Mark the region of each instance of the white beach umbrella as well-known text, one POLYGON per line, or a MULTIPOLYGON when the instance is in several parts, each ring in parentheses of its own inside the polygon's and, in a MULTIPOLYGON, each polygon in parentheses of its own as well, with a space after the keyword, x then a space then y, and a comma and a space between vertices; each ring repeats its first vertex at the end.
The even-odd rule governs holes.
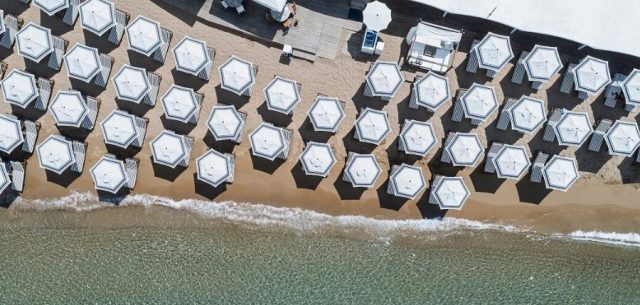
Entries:
POLYGON ((80 127, 87 115, 89 110, 84 99, 79 91, 72 90, 70 91, 58 91, 50 106, 50 110, 55 120, 57 126, 70 127, 80 127))
POLYGON ((144 55, 149 56, 159 48, 162 44, 161 28, 159 23, 143 16, 139 16, 126 27, 126 33, 128 41, 128 47, 129 49, 144 55))
POLYGON ((529 168, 531 164, 526 148, 524 146, 516 145, 503 145, 502 147, 492 160, 496 173, 499 178, 506 179, 519 180, 529 168))
POLYGON ((313 104, 308 112, 309 119, 313 126, 315 131, 331 132, 335 133, 339 125, 345 116, 343 106, 337 98, 322 96, 317 96, 313 104))
POLYGON ((498 108, 498 103, 494 87, 474 83, 464 94, 461 98, 464 113, 466 118, 484 121, 498 108))
POLYGON ((502 69, 514 56, 510 43, 509 37, 489 32, 475 47, 474 49, 478 58, 478 64, 480 68, 498 71, 502 69))
POLYGON ((262 122, 249 136, 253 155, 268 159, 272 161, 288 147, 284 137, 282 129, 274 126, 268 123, 262 122))
POLYGON ((116 90, 116 97, 119 99, 136 103, 140 103, 151 89, 147 76, 147 73, 145 69, 131 66, 125 63, 122 67, 112 79, 112 81, 116 90))
POLYGON ((179 135, 167 130, 164 130, 156 136, 150 143, 154 162, 158 164, 174 168, 187 157, 187 150, 183 136, 179 135))
POLYGON ((388 61, 376 61, 366 76, 366 85, 370 90, 373 96, 389 97, 393 97, 399 89, 404 80, 404 78, 397 63, 388 61))
POLYGON ((87 0, 80 4, 79 8, 79 12, 81 23, 81 27, 99 36, 102 35, 115 26, 115 6, 111 1, 105 0, 87 0))
POLYGON ((432 190, 434 198, 440 209, 446 209, 461 210, 470 195, 469 191, 461 177, 441 177, 441 179, 437 185, 436 184, 432 190))
POLYGON ((431 71, 428 72, 414 84, 413 91, 417 98, 416 100, 417 104, 425 107, 435 112, 441 105, 449 99, 450 93, 449 81, 447 77, 439 75, 431 71))
POLYGON ((477 134, 475 133, 466 133, 456 132, 452 140, 444 149, 449 153, 453 166, 462 166, 475 167, 483 152, 483 149, 477 134))
POLYGON ((345 167, 345 175, 352 184, 353 187, 369 188, 373 186, 381 173, 381 169, 374 155, 370 154, 361 154, 351 153, 345 167))
POLYGON ((105 143, 126 149, 135 139, 139 137, 135 122, 135 117, 132 115, 120 110, 114 110, 101 122, 101 126, 105 143))
POLYGON ((548 80, 562 69, 563 65, 556 47, 551 47, 539 45, 535 45, 531 51, 527 55, 524 59, 524 65, 529 81, 534 81, 543 82, 548 80))
POLYGON ((278 12, 282 12, 286 6, 287 4, 287 0, 253 0, 253 2, 257 3, 267 8, 272 11, 278 12))
POLYGON ((297 82, 295 81, 278 76, 275 77, 264 89, 264 93, 266 100, 268 109, 286 114, 290 114, 301 99, 300 98, 299 90, 297 82))
POLYGON ((172 50, 174 57, 177 70, 183 72, 197 76, 212 60, 208 54, 206 42, 192 38, 186 35, 172 50))
POLYGON ((195 92, 190 88, 180 86, 173 84, 167 91, 162 98, 162 104, 165 116, 169 119, 176 120, 184 123, 188 123, 192 116, 196 114, 199 110, 200 106, 196 101, 195 92))
POLYGON ((587 55, 573 70, 574 76, 575 89, 586 92, 590 95, 595 95, 608 84, 611 82, 611 75, 609 69, 608 62, 600 59, 595 58, 587 55))
POLYGON ((237 95, 241 95, 255 84, 255 75, 252 63, 241 59, 235 56, 231 56, 228 60, 219 67, 219 73, 221 80, 221 88, 228 90, 237 94, 237 95))
POLYGON ((61 174, 72 165, 77 162, 74 153, 73 154, 72 142, 58 135, 50 135, 48 138, 38 145, 36 149, 38 154, 39 162, 41 168, 51 171, 57 174, 61 174))
POLYGON ((424 178, 422 170, 420 167, 413 166, 406 164, 401 164, 390 177, 390 182, 395 196, 411 199, 413 200, 418 194, 426 188, 426 184, 424 178))
POLYGON ((304 150, 300 156, 300 161, 304 170, 306 175, 326 177, 333 166, 335 165, 336 161, 333 150, 329 144, 310 141, 307 144, 304 150))
POLYGON ((627 77, 624 81, 622 87, 625 98, 625 102, 631 104, 640 105, 640 69, 634 69, 627 77))
POLYGON ((91 175, 93 179, 95 187, 98 190, 116 194, 128 181, 128 177, 125 170, 124 162, 110 157, 103 156, 90 170, 91 175))
POLYGON ((554 129, 558 139, 558 144, 562 146, 571 146, 578 147, 582 145, 593 132, 592 124, 587 113, 585 112, 565 111, 560 120, 554 127, 554 129))
POLYGON ((5 165, 4 164, 0 164, 0 194, 4 192, 8 186, 12 183, 8 173, 5 165))
POLYGON ((4 21, 4 12, 1 8, 0 10, 0 34, 3 34, 6 30, 6 29, 4 21))
POLYGON ((640 131, 637 123, 633 122, 617 120, 606 133, 605 139, 608 146, 610 156, 611 155, 617 155, 626 157, 630 157, 633 155, 640 145, 640 131))
POLYGON ((86 46, 82 44, 76 43, 64 56, 64 61, 67 72, 67 76, 70 78, 74 78, 89 83, 99 73, 102 68, 102 64, 100 62, 98 50, 95 48, 86 46))
POLYGON ((6 154, 10 154, 19 146, 24 142, 24 139, 22 131, 22 125, 20 121, 14 117, 2 114, 0 114, 0 151, 6 154))
POLYGON ((17 69, 13 69, 0 83, 5 101, 10 104, 23 108, 25 108, 40 95, 39 94, 36 84, 35 75, 17 69))
POLYGON ((216 141, 227 140, 234 140, 238 138, 241 131, 242 131, 245 121, 233 105, 219 105, 214 106, 208 120, 207 125, 210 131, 216 140, 216 141))
POLYGON ((33 0, 33 4, 48 15, 48 16, 52 16, 58 12, 69 7, 69 0, 33 0))
POLYGON ((546 188, 555 190, 564 191, 568 190, 579 177, 579 174, 576 160, 572 158, 554 155, 548 163, 543 168, 543 175, 545 182, 546 188))
POLYGON ((196 171, 197 179, 201 181, 209 184, 214 187, 217 187, 224 182, 229 180, 233 173, 234 169, 234 164, 228 154, 221 153, 213 149, 209 149, 202 155, 196 159, 196 171))
POLYGON ((405 153, 421 156, 425 156, 434 146, 437 142, 434 132, 433 127, 430 123, 413 120, 406 120, 402 129, 399 140, 404 149, 405 153))
POLYGON ((543 100, 524 96, 523 95, 510 110, 510 117, 512 129, 516 130, 523 133, 530 134, 536 131, 546 120, 546 108, 543 100))
POLYGON ((53 51, 53 46, 51 33, 50 29, 44 27, 31 22, 16 33, 17 50, 18 54, 34 62, 38 63, 53 51))
POLYGON ((363 22, 367 27, 369 29, 373 31, 380 31, 386 29, 388 25, 391 21, 391 10, 383 3, 378 1, 374 1, 367 4, 365 8, 362 12, 363 18, 363 22))
POLYGON ((379 145, 390 132, 391 130, 388 120, 388 116, 386 112, 381 111, 369 108, 365 108, 355 123, 356 131, 358 138, 361 142, 369 143, 379 145))

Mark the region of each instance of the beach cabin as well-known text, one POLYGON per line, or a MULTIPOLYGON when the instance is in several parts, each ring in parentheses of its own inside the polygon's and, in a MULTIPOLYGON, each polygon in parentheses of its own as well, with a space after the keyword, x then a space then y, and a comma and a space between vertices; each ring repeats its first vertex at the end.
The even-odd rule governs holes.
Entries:
POLYGON ((422 21, 420 21, 416 26, 412 27, 406 37, 406 41, 409 47, 405 60, 406 63, 416 67, 429 70, 440 73, 446 73, 452 66, 464 31, 449 28, 422 21))
POLYGON ((462 177, 447 177, 439 175, 435 175, 431 184, 428 203, 438 205, 441 210, 446 210, 450 209, 454 210, 458 210, 462 209, 466 201, 469 197, 470 193, 462 177))
POLYGON ((213 187, 217 187, 224 183, 232 183, 234 179, 234 165, 235 157, 233 154, 225 153, 221 153, 213 149, 209 149, 202 155, 196 159, 196 176, 198 180, 208 184, 213 187))
POLYGON ((372 188, 382 172, 378 163, 373 154, 361 154, 349 152, 344 171, 343 180, 352 184, 352 187, 357 188, 372 188))

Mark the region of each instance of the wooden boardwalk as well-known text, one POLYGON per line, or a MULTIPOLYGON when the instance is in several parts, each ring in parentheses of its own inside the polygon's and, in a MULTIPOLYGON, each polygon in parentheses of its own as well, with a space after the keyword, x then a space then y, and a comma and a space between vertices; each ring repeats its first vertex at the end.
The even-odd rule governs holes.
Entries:
POLYGON ((282 30, 282 26, 277 23, 269 23, 266 19, 267 9, 249 0, 242 1, 246 11, 243 15, 238 16, 233 8, 225 10, 218 0, 162 0, 170 4, 196 16, 200 21, 209 22, 227 28, 279 45, 287 44, 293 47, 295 56, 313 61, 317 57, 335 59, 341 40, 343 29, 358 30, 362 27, 360 22, 352 21, 347 19, 349 8, 349 0, 344 0, 296 0, 297 10, 296 19, 300 21, 297 27, 293 27, 285 34, 282 30))

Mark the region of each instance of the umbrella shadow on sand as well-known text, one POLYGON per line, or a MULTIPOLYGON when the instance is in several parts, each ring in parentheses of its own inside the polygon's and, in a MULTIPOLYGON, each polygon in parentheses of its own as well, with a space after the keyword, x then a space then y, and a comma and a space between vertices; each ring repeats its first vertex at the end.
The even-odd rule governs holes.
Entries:
POLYGON ((177 166, 174 168, 169 167, 164 165, 158 164, 153 160, 153 156, 150 156, 150 161, 152 165, 155 177, 158 177, 172 182, 176 180, 187 168, 182 166, 177 166))
POLYGON ((294 179, 297 188, 301 188, 306 189, 315 190, 325 177, 307 175, 304 171, 301 161, 298 161, 295 166, 291 169, 291 173, 294 179))
POLYGON ((193 177, 195 192, 200 195, 210 200, 212 200, 216 198, 227 190, 227 187, 225 183, 220 184, 218 187, 214 187, 211 185, 202 181, 197 178, 197 173, 193 173, 193 177))

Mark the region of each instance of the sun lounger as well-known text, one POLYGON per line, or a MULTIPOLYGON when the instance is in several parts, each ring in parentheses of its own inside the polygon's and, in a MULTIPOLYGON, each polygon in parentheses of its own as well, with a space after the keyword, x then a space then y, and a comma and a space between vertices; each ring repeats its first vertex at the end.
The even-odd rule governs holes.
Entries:
POLYGON ((215 55, 215 50, 212 48, 207 48, 207 52, 211 60, 204 69, 202 69, 200 73, 199 72, 198 77, 204 80, 209 80, 211 75, 211 73, 213 66, 213 62, 215 55))
POLYGON ((9 161, 10 172, 11 176, 11 183, 12 183, 11 187, 13 191, 18 192, 22 192, 24 188, 26 164, 26 162, 9 161))
POLYGON ((156 74, 152 72, 147 72, 147 77, 150 85, 150 89, 146 96, 143 99, 143 103, 150 106, 155 106, 158 92, 160 83, 162 78, 159 74, 156 74))
POLYGON ((293 133, 293 131, 286 129, 283 128, 285 143, 285 148, 283 152, 277 157, 283 160, 286 160, 287 158, 289 153, 289 149, 291 140, 293 133))
POLYGON ((226 181, 228 183, 233 183, 234 179, 234 173, 235 155, 233 154, 226 153, 225 155, 229 157, 228 171, 229 175, 226 181))
POLYGON ((634 104, 626 103, 624 109, 627 112, 631 112, 635 111, 635 110, 637 106, 634 104))
POLYGON ((48 64, 48 67, 56 71, 60 70, 62 63, 63 59, 63 55, 65 54, 69 41, 63 38, 56 36, 52 36, 52 39, 54 51, 51 53, 48 64))
POLYGON ((47 111, 48 105, 51 95, 53 86, 55 81, 43 78, 37 78, 37 84, 39 95, 35 101, 35 108, 41 111, 47 111))
POLYGON ((84 120, 81 125, 81 127, 90 131, 94 129, 99 109, 101 103, 100 99, 93 97, 87 96, 86 99, 86 103, 89 110, 84 120))
POLYGON ((2 61, 1 63, 0 61, 0 79, 3 79, 6 72, 8 68, 8 64, 6 62, 2 61))
POLYGON ((113 28, 109 32, 108 41, 118 46, 122 40, 126 27, 131 16, 127 13, 116 9, 115 12, 115 24, 113 28))
POLYGON ((22 150, 27 153, 33 153, 37 140, 40 128, 40 123, 27 120, 22 121, 23 129, 24 141, 22 145, 22 150))
POLYGON ((626 78, 628 76, 618 73, 616 73, 613 78, 611 83, 606 87, 605 94, 605 98, 604 105, 610 108, 615 108, 617 101, 617 97, 622 94, 622 83, 626 78))
POLYGON ((0 46, 8 49, 12 48, 15 42, 15 38, 16 34, 22 26, 23 22, 21 18, 13 16, 14 15, 7 14, 4 21, 5 23, 5 31, 0 38, 0 46))
POLYGON ((534 161, 532 168, 530 177, 530 181, 533 182, 540 183, 542 180, 542 170, 546 163, 550 155, 542 151, 539 151, 534 161))
POLYGON ((76 161, 75 163, 71 165, 71 170, 78 173, 82 173, 85 161, 87 144, 83 142, 73 140, 72 145, 73 151, 76 161))
POLYGON ((166 56, 168 52, 169 46, 173 33, 167 29, 161 28, 161 32, 162 44, 152 55, 153 59, 159 62, 164 63, 166 56))
POLYGON ((433 190, 437 189, 439 184, 441 183, 443 176, 439 175, 435 175, 431 184, 430 190, 431 190, 430 194, 429 195, 428 202, 431 204, 437 204, 433 190))
POLYGON ((449 132, 449 134, 448 134, 444 144, 442 147, 443 147, 443 149, 440 161, 444 163, 451 163, 451 158, 446 148, 454 138, 455 134, 454 132, 449 132))
POLYGON ((192 150, 193 145, 194 141, 194 138, 186 136, 181 136, 183 137, 183 141, 186 149, 184 158, 180 164, 185 167, 188 167, 192 150))
POLYGON ((145 134, 146 136, 147 127, 149 120, 148 118, 143 118, 135 116, 135 127, 138 133, 138 137, 130 144, 135 147, 141 148, 144 142, 145 134))
POLYGON ((514 70, 511 80, 512 83, 521 84, 525 76, 526 72, 526 70, 524 64, 524 60, 528 54, 530 52, 524 51, 522 51, 519 57, 514 70))
POLYGON ((189 123, 196 124, 198 124, 197 123, 201 110, 204 97, 204 94, 197 92, 195 92, 195 96, 196 98, 195 100, 197 104, 197 111, 191 117, 189 120, 189 123))
POLYGON ((577 64, 570 63, 566 71, 561 84, 560 88, 560 92, 568 94, 570 94, 574 86, 574 79, 573 70, 576 65, 577 64))
POLYGON ((478 66, 479 68, 477 56, 475 50, 474 52, 474 47, 481 41, 475 40, 472 43, 471 47, 471 51, 469 52, 467 65, 466 67, 466 71, 470 73, 477 73, 478 66))
POLYGON ((465 94, 467 90, 465 89, 458 89, 457 93, 456 94, 456 100, 454 103, 454 107, 451 120, 455 122, 461 122, 464 116, 463 106, 462 104, 461 97, 465 94))
POLYGON ((135 158, 127 158, 125 161, 125 166, 126 174, 128 179, 127 180, 126 187, 130 189, 134 189, 136 184, 137 178, 137 174, 138 170, 139 160, 135 158))
POLYGON ((495 173, 495 168, 493 162, 493 160, 504 144, 502 143, 497 142, 493 142, 487 154, 487 156, 485 162, 484 171, 487 173, 495 173))
POLYGON ((78 17, 79 13, 79 5, 81 4, 82 0, 69 0, 69 6, 65 11, 63 18, 63 22, 69 26, 73 26, 75 23, 78 17))
POLYGON ((547 122, 544 133, 543 138, 544 141, 551 142, 555 140, 555 133, 554 126, 559 122, 561 118, 563 113, 563 109, 555 109, 552 113, 547 122))
POLYGON ((100 72, 96 75, 94 82, 97 86, 104 88, 107 86, 108 81, 112 68, 114 60, 111 56, 104 54, 100 54, 100 62, 102 66, 102 68, 100 72))
POLYGON ((508 127, 511 121, 511 109, 514 107, 518 100, 515 99, 510 97, 507 97, 502 110, 500 113, 496 128, 500 130, 507 130, 508 127))
POLYGON ((610 119, 601 119, 598 124, 592 135, 589 146, 588 150, 595 152, 599 152, 601 148, 606 133, 609 129, 613 123, 610 119))

